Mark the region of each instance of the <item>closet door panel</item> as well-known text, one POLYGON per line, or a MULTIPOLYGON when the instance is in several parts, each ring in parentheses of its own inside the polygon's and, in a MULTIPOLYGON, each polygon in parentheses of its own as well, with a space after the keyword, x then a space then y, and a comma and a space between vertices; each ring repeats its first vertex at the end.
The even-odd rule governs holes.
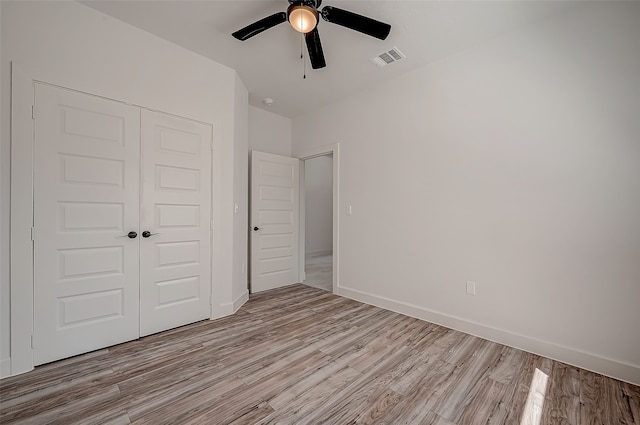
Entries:
POLYGON ((212 129, 209 125, 170 115, 142 109, 142 167, 141 228, 142 234, 140 260, 140 283, 141 303, 140 328, 142 336, 190 323, 210 317, 211 264, 210 255, 211 233, 211 153, 212 129))
POLYGON ((129 232, 138 232, 139 212, 140 110, 136 107, 74 91, 37 83, 35 89, 34 227, 34 361, 37 365, 134 339, 139 336, 139 239, 126 236, 129 232))

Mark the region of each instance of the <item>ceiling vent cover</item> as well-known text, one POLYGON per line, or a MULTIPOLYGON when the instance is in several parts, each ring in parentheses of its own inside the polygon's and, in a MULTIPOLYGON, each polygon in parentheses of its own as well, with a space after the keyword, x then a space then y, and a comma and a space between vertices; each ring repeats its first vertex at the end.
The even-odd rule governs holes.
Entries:
POLYGON ((406 57, 397 47, 393 47, 392 49, 381 54, 377 56, 370 58, 370 61, 380 68, 388 65, 398 61, 406 57))

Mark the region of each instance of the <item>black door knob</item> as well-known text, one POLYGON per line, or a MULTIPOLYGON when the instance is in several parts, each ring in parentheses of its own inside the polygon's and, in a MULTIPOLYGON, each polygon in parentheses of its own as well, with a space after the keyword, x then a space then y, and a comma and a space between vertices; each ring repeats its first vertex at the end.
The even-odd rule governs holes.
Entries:
POLYGON ((137 232, 133 231, 131 231, 126 235, 130 238, 133 239, 137 237, 137 232))
POLYGON ((260 230, 259 227, 255 226, 254 225, 253 230, 256 231, 260 230))
POLYGON ((151 232, 149 231, 143 231, 142 234, 143 237, 146 238, 150 237, 151 236, 151 232))

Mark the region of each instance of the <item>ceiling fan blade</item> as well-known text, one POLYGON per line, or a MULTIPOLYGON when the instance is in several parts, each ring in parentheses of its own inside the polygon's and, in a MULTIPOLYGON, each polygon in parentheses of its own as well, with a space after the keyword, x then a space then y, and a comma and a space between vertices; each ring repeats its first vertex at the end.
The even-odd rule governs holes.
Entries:
POLYGON ((341 9, 330 6, 327 6, 322 9, 321 14, 324 20, 339 25, 343 26, 368 35, 382 40, 386 39, 391 29, 390 25, 361 15, 341 9))
POLYGON ((310 32, 305 34, 305 39, 308 50, 310 61, 313 69, 325 68, 326 64, 321 43, 319 33, 317 27, 310 32))
POLYGON ((287 20, 287 16, 285 12, 281 12, 271 15, 249 25, 233 33, 232 36, 239 40, 244 41, 266 30, 284 22, 287 20))

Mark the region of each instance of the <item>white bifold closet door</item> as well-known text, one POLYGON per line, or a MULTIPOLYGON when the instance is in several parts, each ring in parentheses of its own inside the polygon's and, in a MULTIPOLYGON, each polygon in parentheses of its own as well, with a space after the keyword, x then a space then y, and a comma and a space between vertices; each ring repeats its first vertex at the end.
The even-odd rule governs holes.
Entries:
POLYGON ((34 226, 34 364, 41 364, 134 339, 142 336, 210 317, 211 126, 78 92, 37 83, 35 89, 34 226))

